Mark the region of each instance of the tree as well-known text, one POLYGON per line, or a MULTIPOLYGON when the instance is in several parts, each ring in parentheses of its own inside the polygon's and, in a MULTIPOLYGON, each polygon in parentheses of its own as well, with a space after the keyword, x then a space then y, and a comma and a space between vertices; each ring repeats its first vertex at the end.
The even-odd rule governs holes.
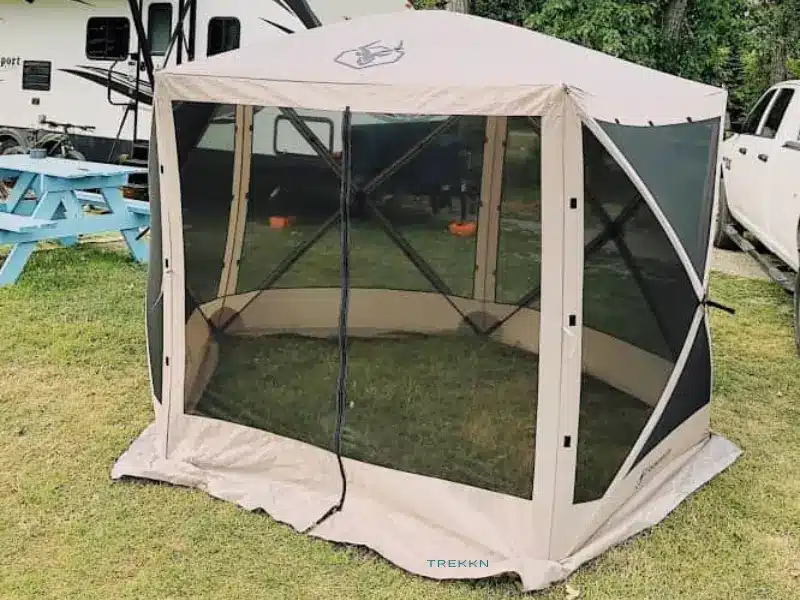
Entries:
POLYGON ((628 0, 599 0, 595 2, 587 2, 583 0, 547 0, 539 10, 530 14, 524 21, 526 27, 647 66, 657 66, 657 53, 658 29, 656 25, 656 1, 633 2, 628 0))
MULTIPOLYGON (((800 77, 800 0, 471 0, 470 13, 526 27, 647 66, 680 76, 728 88, 732 113, 744 111, 771 84, 789 77, 800 77)), ((419 6, 434 7, 439 0, 415 0, 419 6)))

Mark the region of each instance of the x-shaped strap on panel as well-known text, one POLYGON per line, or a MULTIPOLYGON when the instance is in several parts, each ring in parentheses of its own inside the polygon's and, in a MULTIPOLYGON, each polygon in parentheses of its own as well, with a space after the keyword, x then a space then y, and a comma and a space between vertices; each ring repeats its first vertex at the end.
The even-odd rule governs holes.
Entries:
MULTIPOLYGON (((435 139, 459 120, 461 116, 450 116, 390 165, 365 184, 359 187, 355 182, 351 182, 351 196, 358 203, 369 208, 381 228, 436 290, 445 297, 448 302, 470 326, 477 333, 481 332, 478 327, 451 299, 452 291, 446 284, 374 204, 369 199, 369 195, 401 168, 414 158, 435 139)), ((312 236, 288 255, 273 271, 261 286, 261 290, 251 298, 239 312, 240 314, 251 303, 274 284, 330 229, 338 223, 341 217, 341 208, 325 222, 312 236)), ((341 165, 333 154, 303 120, 293 108, 280 107, 280 111, 292 124, 301 136, 327 164, 340 180, 344 181, 344 173, 341 165)), ((237 316, 233 316, 218 329, 224 331, 237 316)))
POLYGON ((639 266, 624 238, 623 226, 613 221, 598 199, 587 190, 586 198, 595 213, 605 226, 625 263, 641 292, 643 297, 656 321, 657 326, 673 357, 677 359, 680 349, 674 346, 671 336, 648 283, 645 279, 639 266))
MULTIPOLYGON (((604 230, 587 243, 584 249, 584 260, 587 260, 613 238, 617 231, 622 229, 627 222, 636 214, 642 200, 638 193, 634 197, 612 221, 609 215, 610 225, 606 226, 604 230)), ((515 309, 505 317, 483 331, 483 335, 491 335, 522 310, 538 299, 541 293, 541 285, 537 284, 521 297, 516 303, 515 309)))

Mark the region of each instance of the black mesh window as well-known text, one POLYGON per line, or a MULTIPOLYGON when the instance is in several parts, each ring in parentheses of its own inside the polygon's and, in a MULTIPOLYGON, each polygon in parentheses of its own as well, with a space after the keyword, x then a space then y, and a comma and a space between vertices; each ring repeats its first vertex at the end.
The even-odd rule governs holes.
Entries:
POLYGON ((582 382, 575 493, 576 503, 601 498, 638 438, 662 392, 684 342, 698 301, 685 269, 651 210, 620 167, 590 131, 584 127, 583 139, 585 188, 583 311, 584 372, 582 382), (593 355, 611 353, 627 366, 605 376, 587 371, 587 365, 596 364, 593 355), (647 361, 647 354, 660 357, 663 367, 660 375, 635 369, 622 352, 647 361), (613 344, 621 344, 618 351, 613 344), (631 390, 639 390, 640 397, 631 390))
MULTIPOLYGON (((353 115, 351 134, 352 189, 347 220, 349 278, 342 277, 343 215, 340 210, 343 161, 342 114, 257 108, 254 117, 250 185, 236 293, 248 298, 238 315, 209 328, 214 367, 191 410, 199 414, 251 426, 324 448, 335 449, 340 441, 342 456, 526 498, 532 495, 538 364, 536 355, 492 341, 473 323, 463 303, 473 299, 486 119, 473 117, 370 115, 353 115), (351 297, 347 335, 347 403, 339 407, 336 382, 343 362, 339 342, 339 312, 343 286, 351 297), (409 321, 428 319, 429 332, 421 334, 412 326, 384 331, 380 323, 401 320, 406 310, 409 321), (428 306, 443 318, 431 319, 428 306)), ((538 282, 538 246, 523 226, 520 241, 507 253, 508 273, 525 274, 518 296, 538 282)), ((517 149, 506 159, 517 169, 518 199, 526 213, 537 214, 523 189, 530 181, 525 171, 538 150, 526 151, 523 146, 536 137, 531 121, 516 123, 517 149)), ((225 217, 218 214, 216 227, 221 237, 225 217)))
MULTIPOLYGON (((503 167, 503 177, 496 276, 496 302, 515 305, 528 294, 539 289, 541 265, 541 124, 539 117, 514 117, 508 119, 507 134, 503 167)), ((535 293, 535 300, 527 305, 537 309, 540 293, 535 293)))
MULTIPOLYGON (((148 277, 146 300, 147 345, 148 349, 151 380, 154 393, 158 402, 162 400, 163 354, 163 302, 162 283, 163 267, 161 224, 161 209, 159 167, 159 161, 156 143, 152 143, 149 150, 150 154, 149 183, 149 200, 151 212, 151 224, 149 246, 148 277)), ((156 129, 154 121, 151 127, 151 140, 157 139, 155 133, 156 129)))
MULTIPOLYGON (((341 150, 341 113, 303 112, 287 114, 276 107, 254 107, 250 158, 249 181, 235 294, 258 292, 241 311, 264 321, 270 317, 260 303, 289 288, 331 288, 330 305, 336 307, 341 284, 339 224, 340 178, 299 132, 304 124, 321 140, 327 153, 341 150), (334 126, 338 139, 331 139, 334 126)), ((212 342, 217 358, 214 371, 192 409, 195 413, 256 428, 331 450, 337 413, 334 395, 339 359, 333 320, 320 338, 254 329, 263 335, 238 335, 235 314, 225 316, 213 327, 212 342)), ((206 249, 216 255, 224 245, 228 217, 215 211, 216 233, 213 244, 206 249)), ((233 162, 218 156, 216 168, 232 169, 233 162)))
POLYGON ((614 143, 623 153, 654 197, 671 225, 675 230, 698 275, 702 277, 705 267, 712 213, 720 120, 713 120, 655 127, 637 127, 606 123, 600 123, 614 143))
MULTIPOLYGON (((530 353, 509 348, 477 334, 464 318, 461 328, 436 335, 353 341, 351 346, 348 400, 343 436, 343 455, 370 463, 526 498, 532 495, 537 361, 530 353)), ((363 185, 387 170, 405 153, 433 135, 429 144, 362 200, 353 227, 352 248, 363 248, 352 255, 353 278, 375 287, 440 292, 452 298, 473 296, 477 232, 470 233, 469 225, 478 223, 486 119, 477 117, 401 119, 370 115, 355 115, 353 135, 354 178, 363 185), (423 277, 405 278, 415 271, 423 277)), ((537 259, 509 252, 509 270, 518 274, 531 269, 519 287, 519 297, 536 277, 537 259)), ((531 160, 519 149, 522 130, 530 141, 531 123, 514 123, 515 151, 523 154, 505 158, 507 162, 531 160)), ((528 243, 527 252, 536 253, 536 245, 528 243)), ((414 311, 414 301, 409 298, 408 311, 414 311)), ((519 188, 531 182, 522 180, 519 188)))
POLYGON ((710 347, 707 330, 704 322, 702 321, 683 371, 665 409, 632 466, 632 469, 672 432, 704 406, 708 405, 711 399, 711 364, 710 347))
POLYGON ((233 195, 235 124, 235 110, 233 106, 196 103, 175 103, 175 120, 178 137, 186 287, 196 302, 202 304, 218 297, 227 237, 227 228, 233 195))
POLYGON ((437 290, 452 296, 472 297, 474 289, 476 235, 459 236, 449 233, 450 225, 474 226, 477 220, 486 120, 482 117, 457 118, 440 116, 413 118, 385 115, 354 115, 352 132, 354 181, 361 189, 386 172, 386 178, 367 191, 358 190, 354 199, 353 242, 363 238, 374 250, 374 255, 354 258, 352 265, 354 280, 367 287, 421 291, 437 290), (427 139, 431 140, 396 167, 391 166, 427 139))
MULTIPOLYGON (((289 119, 278 108, 258 107, 254 109, 250 185, 242 254, 239 265, 237 288, 238 293, 275 288, 339 287, 341 282, 338 220, 340 185, 338 176, 301 135, 289 119)), ((333 141, 333 126, 342 119, 339 113, 313 113, 301 111, 298 116, 323 142, 328 151, 341 148, 340 140, 333 141)))

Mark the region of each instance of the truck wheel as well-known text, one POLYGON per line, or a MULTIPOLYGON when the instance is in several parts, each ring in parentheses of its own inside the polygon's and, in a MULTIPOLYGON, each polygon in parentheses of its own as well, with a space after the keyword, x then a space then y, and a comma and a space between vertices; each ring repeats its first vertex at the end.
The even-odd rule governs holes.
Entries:
POLYGON ((737 250, 738 248, 734 242, 725 234, 724 230, 726 226, 730 225, 737 226, 728 209, 724 181, 720 181, 718 208, 715 227, 715 234, 713 240, 714 247, 725 250, 737 250))
POLYGON ((798 271, 795 278, 794 293, 794 331, 796 347, 799 356, 800 354, 800 271, 798 271))

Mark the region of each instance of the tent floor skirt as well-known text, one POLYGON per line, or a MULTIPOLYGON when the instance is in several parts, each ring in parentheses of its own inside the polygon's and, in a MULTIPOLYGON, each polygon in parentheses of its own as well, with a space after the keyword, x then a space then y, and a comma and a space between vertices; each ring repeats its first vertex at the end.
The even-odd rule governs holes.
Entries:
MULTIPOLYGON (((692 455, 668 480, 643 486, 616 514, 627 514, 623 519, 612 518, 585 544, 570 556, 560 561, 541 560, 531 556, 502 556, 495 553, 485 561, 470 561, 478 556, 453 555, 454 548, 413 515, 394 512, 384 519, 385 507, 375 499, 362 495, 308 533, 313 536, 330 541, 367 546, 391 562, 409 572, 433 579, 478 579, 510 573, 520 575, 525 592, 542 589, 566 578, 583 564, 601 554, 611 547, 659 523, 686 498, 736 461, 741 451, 726 438, 713 434, 691 451, 692 455), (426 537, 430 542, 421 545, 419 540, 426 537), (382 527, 374 527, 377 519, 382 527)), ((319 492, 313 494, 296 483, 276 481, 265 467, 262 473, 251 470, 244 476, 236 469, 211 469, 183 460, 164 458, 160 451, 160 439, 155 425, 150 425, 119 458, 112 469, 111 479, 139 478, 199 489, 216 498, 232 502, 248 510, 261 510, 300 531, 312 524, 314 519, 283 517, 298 514, 297 504, 307 505, 307 514, 320 514, 337 500, 333 495, 319 492), (276 491, 280 491, 284 498, 276 498, 276 491)))

